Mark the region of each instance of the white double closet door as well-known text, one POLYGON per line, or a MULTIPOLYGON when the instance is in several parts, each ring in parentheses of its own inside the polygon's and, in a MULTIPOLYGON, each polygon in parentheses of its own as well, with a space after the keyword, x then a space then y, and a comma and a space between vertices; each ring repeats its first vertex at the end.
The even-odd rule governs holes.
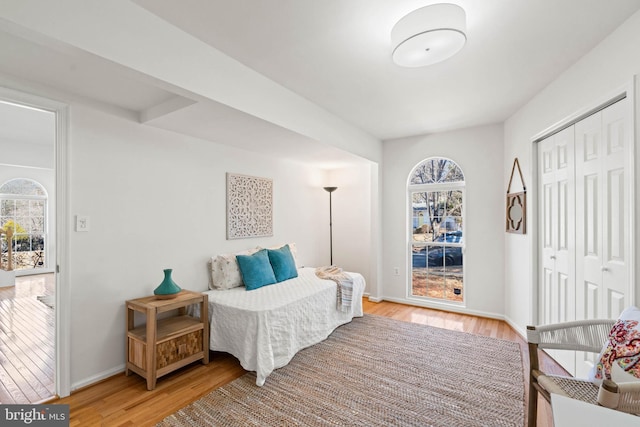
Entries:
MULTIPOLYGON (((632 219, 631 162, 633 140, 629 100, 623 99, 583 119, 571 126, 539 142, 538 150, 539 226, 539 323, 544 324, 596 318, 616 318, 624 308, 631 304, 632 289, 631 276, 631 223, 632 219)), ((570 373, 579 377, 586 376, 596 357, 588 353, 561 351, 549 352, 570 373)))

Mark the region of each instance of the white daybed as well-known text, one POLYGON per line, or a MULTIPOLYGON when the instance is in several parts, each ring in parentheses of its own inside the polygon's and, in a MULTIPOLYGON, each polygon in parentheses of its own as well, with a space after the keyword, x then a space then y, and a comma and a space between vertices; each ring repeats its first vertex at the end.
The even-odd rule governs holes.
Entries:
POLYGON ((351 307, 345 312, 338 309, 336 301, 337 285, 334 281, 321 279, 316 276, 314 268, 298 268, 298 277, 249 291, 242 286, 224 290, 208 290, 210 322, 210 350, 227 352, 238 358, 243 368, 257 373, 256 385, 262 386, 267 378, 275 369, 287 365, 298 351, 326 339, 335 328, 363 315, 362 298, 365 286, 364 278, 359 273, 348 273, 353 279, 353 293, 351 307))

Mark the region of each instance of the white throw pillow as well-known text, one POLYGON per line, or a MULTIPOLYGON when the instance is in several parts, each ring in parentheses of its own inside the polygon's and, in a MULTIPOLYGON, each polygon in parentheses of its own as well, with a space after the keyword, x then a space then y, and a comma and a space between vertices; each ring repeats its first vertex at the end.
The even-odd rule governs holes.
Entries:
POLYGON ((224 290, 244 285, 240 271, 236 259, 236 255, 251 255, 257 252, 259 248, 255 248, 236 253, 228 254, 222 254, 211 258, 210 265, 210 279, 209 288, 211 289, 224 290))
MULTIPOLYGON (((617 364, 624 375, 630 375, 640 379, 640 309, 632 306, 624 310, 621 314, 613 327, 605 344, 596 362, 589 375, 589 379, 594 382, 599 384, 605 379, 612 379, 612 369, 617 364)), ((630 378, 622 383, 634 380, 630 378)), ((616 376, 622 373, 617 372, 616 376)))

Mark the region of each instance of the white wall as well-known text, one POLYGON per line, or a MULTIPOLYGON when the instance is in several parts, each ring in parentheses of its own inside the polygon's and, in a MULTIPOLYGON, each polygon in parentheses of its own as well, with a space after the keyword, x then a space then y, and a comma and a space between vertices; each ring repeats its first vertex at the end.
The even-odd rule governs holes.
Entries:
POLYGON ((44 169, 24 167, 0 163, 0 186, 10 180, 18 178, 25 178, 34 180, 43 185, 49 196, 54 195, 55 177, 52 169, 44 169))
MULTIPOLYGON (((501 125, 491 125, 435 134, 385 141, 383 148, 383 201, 382 214, 384 227, 383 232, 382 267, 383 299, 408 303, 406 296, 410 272, 408 254, 407 182, 412 169, 423 160, 430 157, 444 157, 454 160, 461 168, 465 175, 466 190, 465 207, 466 211, 465 236, 466 250, 465 255, 464 290, 466 294, 466 308, 447 307, 453 310, 501 318, 504 312, 503 247, 505 189, 502 172, 503 158, 503 133, 501 125), (399 268, 400 276, 392 274, 395 267, 399 268)), ((435 303, 426 303, 422 305, 443 308, 435 303)))
MULTIPOLYGON (((163 278, 162 269, 173 268, 173 279, 183 288, 199 291, 207 289, 206 261, 210 256, 260 245, 296 242, 301 263, 308 266, 327 264, 329 249, 327 215, 327 193, 322 189, 325 172, 311 166, 271 158, 146 126, 78 105, 71 105, 70 163, 70 215, 90 215, 91 230, 87 232, 71 232, 70 241, 71 348, 72 387, 75 388, 122 369, 124 361, 124 300, 150 295, 163 278), (226 241, 225 172, 272 178, 274 182, 274 237, 226 241)), ((364 210, 361 206, 351 200, 348 209, 364 210)), ((337 209, 334 217, 340 225, 342 212, 337 209)), ((359 183, 359 171, 352 178, 359 183)))
MULTIPOLYGON (((371 172, 371 165, 367 163, 346 168, 336 169, 331 171, 328 178, 331 186, 338 186, 337 190, 332 193, 333 219, 333 259, 334 265, 341 267, 347 271, 353 271, 361 273, 367 282, 367 293, 371 292, 370 286, 371 280, 375 273, 371 271, 372 234, 371 236, 372 219, 371 198, 372 193, 371 172)), ((326 233, 328 234, 328 200, 326 200, 326 219, 322 224, 327 223, 326 233)), ((328 265, 329 259, 327 254, 326 261, 328 265)))
MULTIPOLYGON (((13 165, 18 165, 37 168, 43 168, 52 170, 54 166, 54 153, 53 146, 47 146, 14 141, 6 141, 0 141, 0 156, 2 164, 13 165)), ((55 133, 55 128, 52 122, 51 130, 53 136, 55 133)))
MULTIPOLYGON (((640 71, 640 56, 637 51, 640 44, 640 12, 637 12, 608 37, 542 91, 505 122, 504 183, 508 182, 512 159, 518 156, 528 187, 534 189, 533 174, 533 136, 577 112, 589 107, 595 107, 607 97, 617 92, 640 71)), ((537 320, 531 308, 534 301, 534 250, 533 241, 536 237, 532 229, 526 236, 504 234, 505 243, 506 315, 511 324, 523 332, 527 324, 533 323, 537 320)), ((640 235, 640 219, 637 214, 634 226, 636 231, 635 242, 640 235)), ((640 197, 636 197, 636 212, 640 212, 640 197)), ((528 218, 534 218, 530 203, 528 207, 528 218)), ((640 287, 636 284, 636 301, 637 305, 640 287)), ((635 161, 638 165, 638 147, 636 146, 635 161)), ((637 96, 636 101, 636 114, 640 111, 637 96)), ((636 173, 636 189, 638 186, 640 174, 636 173)), ((635 266, 640 259, 636 250, 635 266)), ((636 115, 636 127, 640 121, 636 115)))

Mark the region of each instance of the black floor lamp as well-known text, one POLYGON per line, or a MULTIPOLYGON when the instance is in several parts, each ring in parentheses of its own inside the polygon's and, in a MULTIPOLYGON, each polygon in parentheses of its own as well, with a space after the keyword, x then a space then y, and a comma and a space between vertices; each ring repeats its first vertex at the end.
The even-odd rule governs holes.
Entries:
POLYGON ((329 205, 330 223, 329 221, 330 229, 330 265, 333 265, 332 254, 332 202, 331 193, 337 189, 337 187, 323 187, 328 193, 329 191, 329 205))

